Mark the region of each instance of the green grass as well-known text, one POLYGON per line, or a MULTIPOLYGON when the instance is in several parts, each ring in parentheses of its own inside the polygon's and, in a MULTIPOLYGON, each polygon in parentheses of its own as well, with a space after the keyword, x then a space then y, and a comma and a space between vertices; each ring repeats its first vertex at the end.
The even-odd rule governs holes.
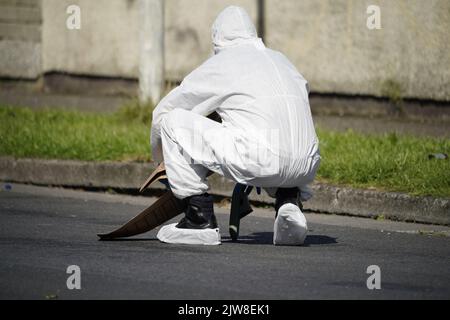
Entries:
MULTIPOLYGON (((0 107, 0 155, 8 155, 16 157, 24 157, 70 159, 98 161, 110 160, 129 161, 150 161, 149 135, 150 127, 151 107, 140 108, 133 102, 113 114, 84 113, 71 111, 53 110, 32 111, 26 108, 0 107)), ((336 184, 393 191, 400 191, 417 195, 450 196, 450 160, 428 159, 428 155, 434 153, 450 153, 450 139, 420 138, 392 134, 384 135, 365 135, 352 132, 339 133, 318 129, 322 161, 318 174, 318 180, 336 184)))
POLYGON ((318 130, 321 153, 323 159, 318 175, 319 179, 333 183, 366 188, 374 188, 392 191, 401 191, 417 195, 450 196, 450 160, 429 159, 427 155, 435 153, 450 153, 450 139, 445 139, 410 137, 393 134, 375 135, 364 135, 349 131, 342 133, 328 132, 324 130, 318 130))
POLYGON ((43 110, 35 111, 25 108, 0 107, 0 154, 18 157, 52 158, 61 159, 94 160, 135 160, 144 161, 150 159, 149 137, 150 133, 150 118, 142 117, 140 111, 133 111, 133 107, 128 106, 113 114, 86 113, 71 111, 53 110, 43 110))

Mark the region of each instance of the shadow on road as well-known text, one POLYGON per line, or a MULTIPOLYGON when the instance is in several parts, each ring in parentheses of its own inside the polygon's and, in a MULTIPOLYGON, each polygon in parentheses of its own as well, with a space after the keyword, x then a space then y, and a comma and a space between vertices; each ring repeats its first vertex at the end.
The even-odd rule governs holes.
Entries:
POLYGON ((324 235, 310 235, 306 237, 304 246, 316 245, 320 245, 337 244, 337 238, 331 237, 324 235))
POLYGON ((98 241, 103 242, 141 242, 145 241, 146 242, 159 241, 158 239, 154 238, 117 238, 113 239, 98 239, 98 241))
MULTIPOLYGON (((246 244, 271 245, 273 245, 273 232, 257 232, 249 235, 244 236, 240 236, 237 242, 239 243, 246 244)), ((313 245, 320 245, 337 244, 337 238, 327 236, 323 235, 308 235, 305 240, 304 247, 307 247, 313 245)), ((222 237, 222 242, 232 242, 231 237, 222 237)))

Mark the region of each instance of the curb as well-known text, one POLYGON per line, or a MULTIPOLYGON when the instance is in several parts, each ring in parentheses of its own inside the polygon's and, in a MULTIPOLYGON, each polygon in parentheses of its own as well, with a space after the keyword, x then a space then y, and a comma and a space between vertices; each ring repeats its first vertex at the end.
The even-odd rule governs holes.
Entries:
MULTIPOLYGON (((450 198, 419 197, 400 193, 377 191, 334 186, 318 183, 311 186, 315 196, 304 204, 305 209, 317 212, 375 218, 382 217, 395 220, 445 225, 450 225, 450 198)), ((11 157, 0 157, 0 181, 71 187, 123 188, 128 189, 138 189, 145 179, 156 168, 150 163, 95 162, 64 160, 18 159, 11 157)), ((234 186, 233 182, 218 175, 214 175, 209 178, 210 190, 212 194, 230 197, 234 186)), ((273 203, 273 199, 264 192, 259 196, 254 192, 250 196, 251 200, 267 203, 273 203)), ((154 184, 151 189, 160 189, 164 188, 154 184)))

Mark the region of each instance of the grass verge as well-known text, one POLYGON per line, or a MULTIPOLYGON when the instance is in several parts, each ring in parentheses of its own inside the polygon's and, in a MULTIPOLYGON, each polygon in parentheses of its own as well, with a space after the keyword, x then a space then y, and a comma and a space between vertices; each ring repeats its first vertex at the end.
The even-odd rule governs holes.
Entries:
MULTIPOLYGON (((134 160, 143 161, 150 160, 149 136, 150 132, 150 118, 142 116, 142 112, 132 105, 127 106, 112 114, 86 113, 74 111, 66 111, 53 109, 33 110, 25 108, 0 107, 0 154, 18 157, 31 157, 49 159, 69 159, 95 161, 114 160, 134 160)), ((151 115, 150 109, 147 114, 151 115)))
MULTIPOLYGON (((96 161, 114 160, 123 161, 150 161, 149 139, 151 106, 143 108, 132 103, 111 114, 86 113, 51 109, 34 111, 26 108, 16 108, 0 106, 0 155, 7 155, 17 157, 68 159, 96 161)), ((450 153, 450 141, 446 139, 412 137, 393 134, 375 135, 365 135, 349 131, 343 133, 331 132, 318 128, 322 161, 318 174, 319 181, 364 188, 373 188, 390 191, 399 191, 417 195, 450 196, 450 160, 429 159, 428 155, 438 153, 450 153)))
POLYGON ((321 153, 323 159, 318 175, 319 180, 323 180, 332 183, 364 188, 374 188, 389 191, 396 191, 405 192, 416 195, 450 196, 450 164, 449 159, 430 159, 429 155, 439 153, 448 153, 450 149, 450 139, 444 139, 398 135, 394 133, 378 135, 365 135, 349 131, 342 133, 331 132, 318 129, 321 153))

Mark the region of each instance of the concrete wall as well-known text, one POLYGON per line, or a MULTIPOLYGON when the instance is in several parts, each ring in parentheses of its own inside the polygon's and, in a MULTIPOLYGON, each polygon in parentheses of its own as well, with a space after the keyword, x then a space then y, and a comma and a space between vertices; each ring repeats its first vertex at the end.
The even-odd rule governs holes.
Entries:
POLYGON ((340 93, 385 96, 397 96, 450 101, 450 0, 318 0, 286 1, 266 0, 266 42, 269 46, 281 50, 290 58, 309 81, 313 91, 327 93, 340 93), (371 3, 381 7, 381 30, 369 30, 366 26, 367 13, 366 9, 371 3))
MULTIPOLYGON (((267 45, 286 54, 310 82, 313 92, 380 96, 394 98, 403 97, 450 101, 450 0, 441 0, 265 0, 265 32, 267 45), (366 7, 371 4, 380 5, 382 30, 369 30, 366 26, 366 7)), ((43 73, 55 71, 77 75, 104 76, 116 78, 136 79, 138 75, 139 49, 138 42, 138 0, 42 0, 42 14, 39 0, 0 0, 0 77, 33 79, 43 73), (66 7, 74 3, 81 7, 82 30, 67 30, 66 25, 66 7)), ((211 54, 210 27, 217 14, 229 4, 237 4, 246 8, 256 22, 258 0, 165 0, 166 36, 166 77, 171 80, 180 80, 211 54)))
POLYGON ((41 71, 41 0, 0 0, 0 77, 28 79, 35 79, 40 75, 41 71))
MULTIPOLYGON (((138 77, 139 50, 138 41, 139 36, 138 9, 138 0, 43 0, 43 68, 44 72, 59 71, 80 74, 132 78, 138 77), (66 9, 71 4, 77 4, 81 9, 81 30, 70 30, 65 27, 67 18, 66 9)), ((179 80, 192 70, 208 57, 212 49, 211 43, 210 28, 213 21, 218 13, 229 4, 236 3, 246 8, 256 20, 256 0, 233 1, 229 0, 165 0, 166 36, 166 76, 172 79, 179 80)))
POLYGON ((166 0, 166 75, 169 79, 178 80, 191 71, 205 60, 212 53, 211 34, 211 27, 213 22, 220 11, 226 7, 233 4, 244 7, 252 18, 255 24, 257 17, 257 0, 170 0, 166 0))
POLYGON ((43 63, 43 72, 55 71, 86 75, 120 77, 130 78, 138 76, 138 19, 137 0, 43 0, 43 23, 42 27, 43 63), (66 20, 68 16, 66 9, 71 4, 78 5, 81 9, 81 29, 70 30, 66 26, 66 20))

